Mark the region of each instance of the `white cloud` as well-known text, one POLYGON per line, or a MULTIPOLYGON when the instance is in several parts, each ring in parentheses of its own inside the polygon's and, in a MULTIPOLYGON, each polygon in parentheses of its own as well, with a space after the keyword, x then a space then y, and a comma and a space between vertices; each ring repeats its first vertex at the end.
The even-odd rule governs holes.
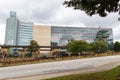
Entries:
POLYGON ((115 25, 113 29, 114 42, 116 41, 120 41, 120 24, 115 27, 115 25))
POLYGON ((0 44, 4 44, 5 34, 5 26, 4 28, 5 24, 0 24, 0 44))

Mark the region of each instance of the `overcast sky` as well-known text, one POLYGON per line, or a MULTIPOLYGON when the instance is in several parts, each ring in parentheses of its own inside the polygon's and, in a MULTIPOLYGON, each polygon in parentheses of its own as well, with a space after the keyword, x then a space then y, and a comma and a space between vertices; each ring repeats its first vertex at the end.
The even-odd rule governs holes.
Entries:
POLYGON ((102 18, 104 17, 100 17, 97 15, 95 15, 91 17, 87 15, 82 11, 78 10, 73 10, 73 8, 67 8, 64 6, 63 5, 64 0, 0 0, 0 38, 0 44, 4 44, 5 34, 6 20, 9 16, 10 15, 10 11, 15 11, 17 13, 17 17, 18 17, 20 21, 30 22, 34 22, 34 24, 40 24, 57 25, 62 25, 76 27, 94 27, 98 28, 99 26, 107 28, 112 28, 113 30, 114 41, 120 41, 120 21, 118 21, 118 13, 112 13, 108 15, 109 16, 102 18))

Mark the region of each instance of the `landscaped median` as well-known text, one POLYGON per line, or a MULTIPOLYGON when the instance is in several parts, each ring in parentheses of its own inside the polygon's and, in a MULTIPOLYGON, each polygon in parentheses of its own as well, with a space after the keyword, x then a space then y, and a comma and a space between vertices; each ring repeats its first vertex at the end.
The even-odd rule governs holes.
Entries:
POLYGON ((1 58, 0 63, 0 67, 11 66, 21 65, 30 64, 38 63, 49 62, 57 61, 66 60, 80 59, 85 58, 99 57, 104 56, 120 55, 119 51, 118 53, 110 53, 112 52, 108 53, 95 54, 91 55, 93 54, 85 55, 69 56, 57 57, 52 57, 38 58, 10 58, 4 59, 2 60, 1 58))
POLYGON ((58 77, 47 79, 45 80, 120 80, 120 66, 117 67, 113 69, 101 72, 94 73, 84 74, 71 75, 67 76, 58 77))

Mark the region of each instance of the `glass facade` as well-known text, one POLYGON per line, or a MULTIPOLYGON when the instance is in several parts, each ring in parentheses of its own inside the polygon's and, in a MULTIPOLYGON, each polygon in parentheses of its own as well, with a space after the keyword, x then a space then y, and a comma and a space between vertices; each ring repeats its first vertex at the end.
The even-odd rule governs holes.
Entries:
POLYGON ((5 45, 16 45, 17 39, 17 34, 18 22, 19 22, 17 18, 16 17, 16 13, 14 12, 10 12, 10 18, 7 19, 6 26, 6 32, 5 41, 5 45))
POLYGON ((101 29, 97 32, 96 36, 96 40, 101 37, 103 39, 106 41, 110 50, 113 50, 113 34, 112 29, 101 29))
POLYGON ((5 41, 5 45, 29 45, 31 39, 32 41, 33 38, 33 23, 29 22, 21 22, 17 19, 16 14, 16 12, 10 12, 10 18, 7 19, 6 26, 6 30, 5 41))
MULTIPOLYGON (((89 28, 75 27, 64 27, 52 26, 51 29, 51 45, 58 46, 63 46, 67 44, 69 40, 73 39, 76 40, 84 40, 90 43, 95 41, 97 33, 99 32, 99 29, 97 28, 89 28)), ((109 40, 110 38, 113 43, 112 29, 107 28, 103 30, 108 30, 110 37, 109 35, 109 40)))
POLYGON ((18 36, 17 41, 17 45, 29 45, 30 42, 33 38, 33 23, 29 22, 19 22, 18 34, 17 38, 18 36))

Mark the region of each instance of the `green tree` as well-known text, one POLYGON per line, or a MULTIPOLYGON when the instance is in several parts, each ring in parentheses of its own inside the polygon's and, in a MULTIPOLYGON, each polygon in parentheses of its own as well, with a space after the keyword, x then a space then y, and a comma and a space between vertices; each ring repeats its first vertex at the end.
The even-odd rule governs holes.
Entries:
MULTIPOLYGON (((78 9, 85 11, 85 13, 89 15, 90 16, 95 15, 93 14, 98 14, 102 17, 104 17, 109 13, 114 12, 118 12, 120 10, 120 6, 119 2, 120 0, 66 0, 68 1, 64 1, 64 5, 66 5, 68 7, 73 7, 75 10, 78 9)), ((119 13, 120 15, 120 12, 119 13)))
POLYGON ((101 37, 103 36, 100 36, 96 38, 96 41, 106 41, 101 37))
POLYGON ((74 40, 70 42, 69 42, 67 46, 69 52, 76 53, 83 52, 81 51, 86 51, 90 50, 90 46, 89 43, 88 43, 85 41, 81 40, 77 41, 78 40, 74 40))
POLYGON ((30 42, 30 46, 29 50, 31 51, 33 57, 35 54, 37 56, 39 48, 39 47, 38 43, 34 40, 31 40, 30 42))
POLYGON ((92 43, 91 44, 91 49, 93 52, 102 53, 109 51, 108 50, 108 45, 105 41, 101 40, 100 41, 96 41, 92 43))
POLYGON ((118 52, 119 50, 120 52, 120 42, 116 41, 118 42, 115 42, 114 47, 114 51, 118 52))

